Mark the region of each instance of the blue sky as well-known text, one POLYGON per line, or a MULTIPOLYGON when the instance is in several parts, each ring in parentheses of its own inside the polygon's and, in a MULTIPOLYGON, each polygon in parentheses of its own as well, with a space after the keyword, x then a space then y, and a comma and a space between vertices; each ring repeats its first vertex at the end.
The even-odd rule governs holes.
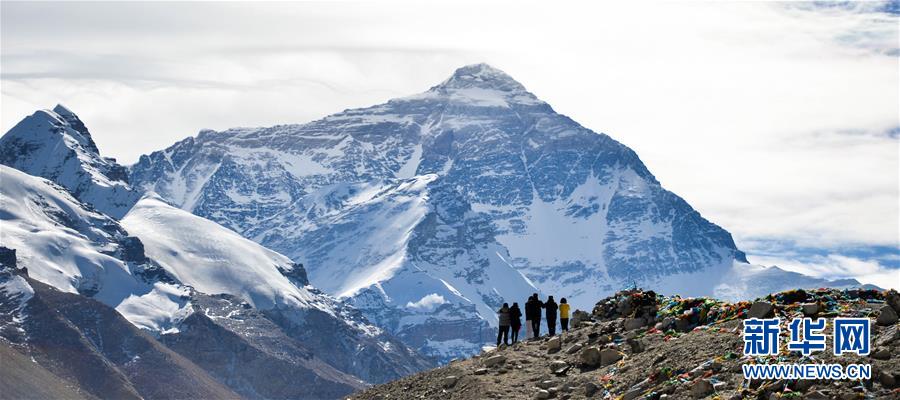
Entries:
POLYGON ((664 186, 685 198, 707 218, 729 230, 752 261, 827 277, 851 276, 883 286, 900 286, 900 72, 897 2, 820 3, 655 3, 652 8, 626 3, 548 5, 529 2, 389 2, 221 3, 0 3, 0 63, 0 122, 4 131, 30 112, 60 102, 79 113, 93 131, 103 153, 126 163, 201 130, 305 122, 348 108, 366 106, 418 92, 440 82, 460 66, 483 61, 503 69, 560 112, 635 149, 664 186))

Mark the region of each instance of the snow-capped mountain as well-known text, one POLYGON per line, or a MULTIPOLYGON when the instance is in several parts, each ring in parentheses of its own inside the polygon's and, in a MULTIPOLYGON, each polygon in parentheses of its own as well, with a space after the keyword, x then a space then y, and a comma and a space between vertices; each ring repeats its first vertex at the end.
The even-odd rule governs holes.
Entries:
POLYGON ((201 132, 166 149, 143 156, 130 170, 130 181, 181 208, 218 223, 308 266, 309 282, 332 294, 349 300, 374 322, 425 352, 445 359, 477 351, 489 338, 482 330, 497 321, 493 311, 503 302, 524 301, 532 291, 568 298, 575 307, 590 309, 593 301, 622 287, 636 285, 684 295, 716 295, 728 298, 752 297, 796 284, 777 273, 759 273, 736 247, 729 233, 704 218, 681 198, 663 188, 631 149, 558 113, 502 71, 480 64, 460 68, 447 80, 425 92, 367 108, 348 110, 307 124, 201 132))
MULTIPOLYGON (((400 342, 368 322, 358 311, 308 285, 303 267, 214 223, 172 207, 151 196, 141 199, 120 223, 82 204, 58 184, 0 165, 2 211, 2 249, 13 254, 10 258, 34 280, 62 292, 84 295, 116 311, 136 327, 148 332, 183 356, 197 363, 241 395, 254 398, 288 397, 337 398, 365 386, 366 382, 384 382, 433 365, 400 342), (259 368, 216 370, 222 365, 253 361, 261 364, 259 368), (280 377, 265 366, 279 365, 292 373, 280 377), (133 237, 124 227, 136 227, 133 237), (254 353, 250 361, 240 359, 254 353), (221 362, 204 364, 215 358, 221 362)), ((17 285, 2 289, 8 296, 0 302, 12 321, 26 321, 23 311, 33 292, 20 278, 9 280, 17 285)), ((12 341, 36 336, 35 330, 4 325, 0 330, 0 338, 12 341)))
POLYGON ((66 188, 78 199, 114 218, 121 218, 141 195, 128 185, 127 170, 113 159, 101 157, 89 131, 79 117, 62 105, 58 105, 52 110, 40 110, 21 121, 0 139, 0 163, 30 174, 46 178, 66 188))
MULTIPOLYGON (((169 205, 151 193, 138 200, 140 192, 129 186, 124 172, 121 180, 109 180, 110 171, 126 171, 113 160, 102 158, 77 116, 60 105, 54 111, 42 110, 25 119, 0 139, 1 160, 53 179, 39 178, 5 165, 0 166, 0 208, 2 264, 15 264, 32 279, 58 291, 85 296, 123 316, 127 321, 195 363, 242 396, 253 398, 338 398, 371 383, 384 382, 434 365, 428 360, 364 318, 359 311, 309 285, 303 266, 215 223, 169 205), (226 367, 240 364, 257 365, 254 369, 226 367), (110 212, 122 217, 120 221, 103 212, 110 212)), ((28 301, 24 295, 0 298, 0 311, 9 311, 10 321, 28 319, 18 315, 28 301)), ((0 340, 9 340, 18 332, 12 329, 0 329, 0 340)), ((26 340, 37 332, 25 331, 26 340)))

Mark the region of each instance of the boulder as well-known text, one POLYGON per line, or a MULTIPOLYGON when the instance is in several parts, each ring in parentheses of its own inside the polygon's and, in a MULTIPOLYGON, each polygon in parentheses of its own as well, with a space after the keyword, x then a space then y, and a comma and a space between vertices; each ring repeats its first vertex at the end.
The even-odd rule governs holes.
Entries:
POLYGON ((635 388, 625 393, 621 398, 623 400, 631 400, 635 399, 639 397, 643 394, 644 390, 643 388, 635 388))
POLYGON ((892 325, 898 321, 898 315, 896 311, 889 305, 885 305, 881 307, 877 320, 876 319, 877 324, 884 326, 892 325))
POLYGON ((892 307, 896 313, 900 314, 900 293, 893 289, 890 290, 885 293, 885 299, 886 303, 892 307))
POLYGON ((889 350, 886 348, 878 348, 870 354, 870 357, 875 359, 882 360, 888 360, 891 358, 891 354, 889 350))
POLYGON ((886 329, 883 333, 878 336, 875 341, 876 346, 887 346, 900 338, 900 329, 886 329))
POLYGON ((879 375, 879 380, 882 384, 884 386, 888 388, 894 388, 897 384, 897 380, 895 376, 891 372, 887 371, 881 371, 879 375))
POLYGON ((556 352, 560 350, 561 348, 561 342, 560 337, 556 336, 554 336, 548 340, 546 344, 548 352, 556 352))
POLYGON ((592 346, 582 349, 579 357, 582 364, 587 366, 594 367, 601 365, 601 352, 599 348, 594 346, 592 346))
POLYGON ((494 355, 483 360, 483 364, 488 367, 490 367, 501 364, 505 363, 506 359, 507 358, 503 355, 494 355))
POLYGON ((806 303, 801 305, 803 313, 806 317, 812 317, 816 316, 819 312, 819 305, 816 303, 806 303))
POLYGON ((459 378, 458 377, 454 375, 450 375, 445 377, 441 380, 443 387, 448 388, 453 387, 457 382, 459 378))
MULTIPOLYGON (((720 391, 726 389, 728 385, 728 382, 724 381, 718 381, 712 384, 715 391, 720 391)), ((810 381, 808 380, 801 380, 804 381, 810 381)))
POLYGON ((633 308, 633 304, 632 300, 630 296, 623 296, 619 301, 617 305, 617 309, 618 315, 622 316, 631 314, 633 308))
POLYGON ((766 318, 774 315, 774 305, 768 302, 760 301, 754 303, 751 307, 748 313, 748 318, 766 318))
POLYGON ((550 363, 549 367, 552 372, 556 374, 562 373, 563 372, 567 369, 568 365, 565 361, 559 360, 555 360, 550 363))
POLYGON ((543 389, 548 389, 553 386, 553 381, 549 380, 542 380, 536 384, 537 387, 543 389))
POLYGON ((478 368, 480 369, 476 369, 474 372, 475 375, 483 375, 487 373, 488 371, 488 369, 484 368, 478 368))
POLYGON ((623 354, 615 349, 607 348, 600 351, 600 361, 601 365, 609 365, 619 361, 623 358, 623 354))
POLYGON ((582 387, 583 387, 583 392, 586 397, 591 397, 595 394, 596 394, 599 389, 597 385, 592 382, 585 382, 582 387))
POLYGON ((630 339, 625 342, 630 346, 632 354, 633 353, 640 353, 644 351, 645 347, 643 341, 639 339, 630 339))
POLYGON ((540 389, 535 395, 534 399, 549 399, 550 397, 550 392, 546 390, 542 389, 540 389))
POLYGON ((696 399, 704 398, 713 392, 714 388, 712 384, 709 380, 705 379, 698 379, 691 387, 691 395, 696 399))
POLYGON ((582 344, 578 343, 576 343, 568 348, 566 351, 567 354, 574 354, 578 352, 583 346, 582 344))
POLYGON ((819 400, 825 400, 830 398, 821 392, 817 391, 813 391, 808 393, 807 393, 804 398, 806 399, 819 400))
POLYGON ((626 318, 624 322, 624 329, 627 331, 638 329, 645 326, 646 322, 644 318, 626 318))

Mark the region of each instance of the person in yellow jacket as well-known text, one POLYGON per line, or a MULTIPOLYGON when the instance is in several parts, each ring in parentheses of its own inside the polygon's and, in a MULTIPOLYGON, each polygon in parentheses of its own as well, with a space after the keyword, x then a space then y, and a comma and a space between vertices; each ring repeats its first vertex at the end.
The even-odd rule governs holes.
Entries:
POLYGON ((570 311, 570 306, 567 302, 566 298, 561 298, 559 308, 560 316, 560 320, 561 328, 563 332, 568 332, 568 327, 570 311))

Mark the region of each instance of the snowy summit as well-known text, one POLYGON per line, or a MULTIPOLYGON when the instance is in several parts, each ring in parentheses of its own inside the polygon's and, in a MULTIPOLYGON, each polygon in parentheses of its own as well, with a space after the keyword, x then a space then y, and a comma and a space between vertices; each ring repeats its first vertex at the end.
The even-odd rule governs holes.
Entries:
MULTIPOLYGON (((680 197, 664 189, 632 150, 604 134, 594 132, 557 113, 505 73, 484 63, 459 68, 446 81, 422 93, 366 108, 349 110, 306 124, 205 132, 143 157, 130 169, 133 184, 197 215, 213 220, 308 267, 311 283, 356 305, 369 319, 421 351, 444 360, 476 352, 491 338, 490 326, 497 323, 494 311, 504 302, 523 301, 532 291, 568 298, 575 308, 590 308, 597 297, 634 284, 684 295, 712 295, 733 299, 773 292, 795 282, 784 282, 785 272, 749 265, 727 231, 703 218, 680 197)), ((809 279, 801 284, 820 285, 824 281, 809 279)))

